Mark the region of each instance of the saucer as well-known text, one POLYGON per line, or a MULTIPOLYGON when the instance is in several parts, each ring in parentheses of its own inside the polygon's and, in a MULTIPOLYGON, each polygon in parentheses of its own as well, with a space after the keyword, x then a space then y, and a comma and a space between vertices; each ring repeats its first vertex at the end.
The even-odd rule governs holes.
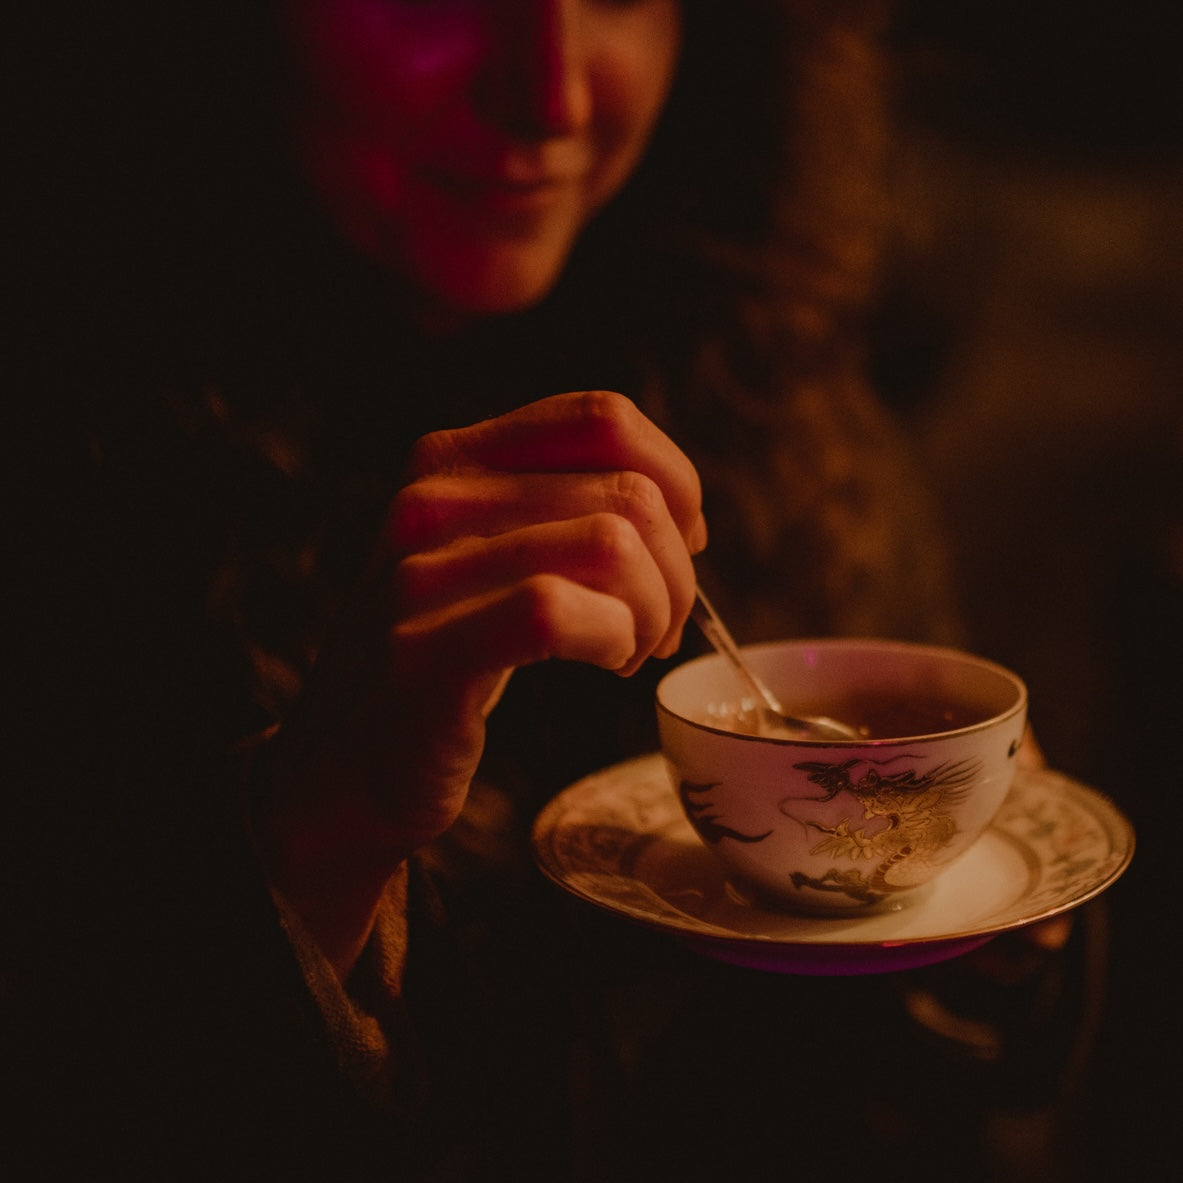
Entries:
POLYGON ((1053 770, 1020 771, 999 814, 984 835, 912 903, 891 912, 849 917, 813 917, 779 910, 753 897, 729 878, 722 865, 694 833, 673 790, 663 756, 654 753, 604 769, 564 789, 538 814, 533 831, 534 854, 544 874, 572 895, 629 920, 676 937, 700 953, 729 963, 783 973, 827 975, 886 972, 934 963, 968 952, 1004 932, 1055 916, 1091 900, 1117 880, 1132 859, 1135 835, 1127 818, 1102 794, 1053 770))

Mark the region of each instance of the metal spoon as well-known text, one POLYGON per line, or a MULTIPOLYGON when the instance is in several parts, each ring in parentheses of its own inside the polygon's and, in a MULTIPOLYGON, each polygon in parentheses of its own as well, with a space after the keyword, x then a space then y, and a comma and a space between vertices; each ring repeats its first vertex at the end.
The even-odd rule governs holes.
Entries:
POLYGON ((765 735, 778 733, 795 732, 800 738, 826 740, 858 740, 864 737, 854 728, 831 718, 822 716, 794 717, 786 714, 779 701, 772 692, 755 674, 746 663, 735 641, 700 587, 696 587, 696 600, 690 614, 709 641, 732 665, 756 697, 759 709, 759 734, 765 735))

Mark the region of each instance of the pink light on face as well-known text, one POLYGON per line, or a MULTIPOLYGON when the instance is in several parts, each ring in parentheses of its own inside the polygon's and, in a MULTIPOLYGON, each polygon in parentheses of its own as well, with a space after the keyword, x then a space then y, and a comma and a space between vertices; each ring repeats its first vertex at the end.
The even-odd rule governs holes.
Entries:
POLYGON ((642 156, 671 84, 680 42, 679 0, 292 0, 285 10, 296 69, 291 115, 306 174, 342 233, 418 293, 424 304, 466 315, 510 311, 533 303, 550 289, 588 218, 620 189, 642 156))

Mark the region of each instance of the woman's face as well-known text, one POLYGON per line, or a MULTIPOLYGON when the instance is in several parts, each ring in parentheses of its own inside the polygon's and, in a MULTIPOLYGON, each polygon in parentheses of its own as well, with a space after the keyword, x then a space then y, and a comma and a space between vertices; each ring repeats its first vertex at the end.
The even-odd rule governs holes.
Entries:
POLYGON ((292 114, 303 166, 336 224, 356 246, 407 282, 427 309, 461 315, 506 312, 528 306, 549 291, 587 220, 622 187, 644 151, 672 82, 680 44, 680 0, 284 0, 283 9, 295 61, 292 114))

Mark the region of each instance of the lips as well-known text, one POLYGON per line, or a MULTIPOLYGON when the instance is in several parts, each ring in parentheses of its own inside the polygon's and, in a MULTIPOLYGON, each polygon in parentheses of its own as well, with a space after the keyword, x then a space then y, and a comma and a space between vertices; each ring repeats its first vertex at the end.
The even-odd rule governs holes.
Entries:
POLYGON ((586 153, 580 145, 567 141, 532 150, 512 149, 497 151, 482 150, 441 157, 423 167, 423 176, 442 190, 459 194, 498 194, 520 196, 555 192, 577 186, 587 172, 586 153))
POLYGON ((569 186, 572 182, 564 178, 541 176, 530 178, 513 178, 497 175, 476 175, 438 174, 431 179, 441 188, 459 193, 470 193, 481 194, 488 193, 525 194, 558 189, 569 186))
POLYGON ((423 177, 437 193, 461 205, 475 215, 524 214, 541 213, 576 190, 580 182, 578 177, 553 173, 499 170, 483 172, 427 171, 423 177))
POLYGON ((511 191, 530 191, 546 188, 559 188, 577 183, 580 171, 573 168, 548 168, 514 162, 505 162, 483 167, 428 167, 423 171, 426 177, 442 187, 460 191, 493 189, 511 191))

